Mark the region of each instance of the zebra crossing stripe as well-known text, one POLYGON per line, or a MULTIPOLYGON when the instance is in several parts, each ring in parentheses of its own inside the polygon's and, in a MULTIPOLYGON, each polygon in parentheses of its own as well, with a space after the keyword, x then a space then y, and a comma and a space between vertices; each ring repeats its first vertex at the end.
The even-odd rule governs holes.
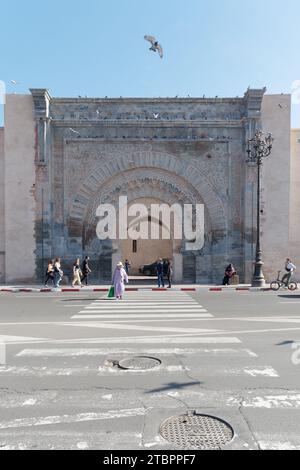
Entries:
POLYGON ((80 312, 80 314, 72 316, 71 319, 114 319, 112 318, 119 319, 145 319, 146 322, 148 318, 149 319, 153 319, 155 318, 161 320, 168 318, 174 319, 174 321, 180 318, 185 319, 212 318, 212 315, 204 313, 205 314, 188 314, 176 315, 176 317, 172 314, 163 314, 165 315, 157 314, 146 314, 148 315, 142 314, 125 314, 121 315, 115 314, 106 315, 106 314, 95 315, 83 314, 87 312, 80 312))
POLYGON ((160 308, 152 307, 154 308, 127 307, 120 309, 105 307, 100 308, 98 307, 87 307, 84 311, 88 313, 92 312, 103 313, 108 312, 106 313, 113 312, 111 313, 117 312, 121 312, 128 313, 136 311, 137 312, 167 312, 165 313, 171 312, 178 313, 182 312, 197 313, 197 312, 202 313, 207 313, 207 310, 198 307, 188 308, 160 308))
POLYGON ((92 357, 105 356, 113 354, 124 355, 138 354, 165 355, 172 355, 177 354, 192 355, 209 354, 225 356, 226 355, 239 355, 243 357, 250 357, 255 358, 259 357, 255 353, 248 349, 228 348, 224 349, 200 348, 191 349, 193 348, 157 348, 153 349, 149 348, 146 350, 141 347, 139 348, 134 348, 115 348, 113 349, 109 348, 52 348, 24 349, 15 355, 15 357, 92 357))
POLYGON ((144 408, 135 408, 137 409, 117 410, 111 410, 106 412, 98 413, 83 413, 72 415, 53 416, 41 417, 37 417, 16 419, 9 421, 4 421, 0 423, 0 429, 20 428, 29 427, 43 426, 47 426, 55 424, 67 424, 79 422, 86 422, 98 420, 107 420, 125 418, 138 416, 142 416, 146 413, 144 408))
POLYGON ((132 331, 136 330, 141 331, 153 331, 158 333, 160 332, 189 333, 198 334, 196 333, 208 334, 221 333, 223 330, 203 329, 195 328, 161 327, 162 326, 157 327, 133 325, 131 323, 130 325, 114 323, 112 324, 108 323, 94 322, 85 323, 84 321, 79 323, 72 323, 71 325, 75 327, 82 327, 103 329, 124 330, 128 330, 132 331))

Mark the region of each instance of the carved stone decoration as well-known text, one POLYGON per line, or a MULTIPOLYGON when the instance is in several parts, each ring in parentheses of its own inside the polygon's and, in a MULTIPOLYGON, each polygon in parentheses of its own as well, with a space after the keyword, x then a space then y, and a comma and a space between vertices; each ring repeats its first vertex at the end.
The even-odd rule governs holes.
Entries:
POLYGON ((212 222, 213 230, 225 233, 227 229, 227 224, 224 205, 218 196, 217 192, 207 180, 196 168, 190 166, 184 171, 188 178, 181 175, 177 175, 169 171, 166 164, 164 165, 162 160, 162 166, 167 168, 137 168, 121 172, 117 171, 113 164, 107 163, 105 172, 101 172, 100 168, 94 169, 91 175, 83 182, 79 191, 73 199, 72 204, 68 212, 71 226, 83 224, 92 201, 96 204, 108 201, 107 194, 114 191, 121 196, 121 188, 133 182, 138 181, 142 188, 141 197, 148 194, 152 196, 157 195, 152 185, 159 180, 163 185, 164 191, 174 195, 178 194, 178 199, 185 200, 194 203, 203 203, 206 207, 212 222))
MULTIPOLYGON (((95 237, 95 228, 97 223, 96 212, 99 205, 108 203, 114 205, 118 212, 118 201, 120 196, 127 196, 129 204, 140 199, 149 198, 153 198, 158 199, 159 203, 172 205, 177 204, 183 207, 184 204, 202 204, 203 202, 199 194, 192 190, 190 191, 181 186, 175 185, 172 181, 167 182, 166 174, 163 179, 158 174, 157 176, 136 178, 132 180, 119 181, 123 178, 116 178, 109 186, 105 186, 96 193, 88 208, 83 222, 84 232, 83 241, 84 245, 88 244, 91 239, 95 237)), ((208 234, 211 230, 211 222, 208 211, 206 211, 206 231, 208 234)))

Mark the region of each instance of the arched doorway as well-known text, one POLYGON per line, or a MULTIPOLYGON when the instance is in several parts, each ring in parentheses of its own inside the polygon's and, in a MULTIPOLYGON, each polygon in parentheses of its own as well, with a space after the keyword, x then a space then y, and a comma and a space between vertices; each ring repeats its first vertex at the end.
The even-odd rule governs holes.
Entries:
MULTIPOLYGON (((155 204, 160 206, 164 202, 155 198, 141 198, 131 202, 128 206, 129 211, 135 204, 141 204, 147 208, 148 216, 143 215, 129 219, 128 228, 128 240, 119 240, 119 252, 122 260, 128 259, 131 265, 131 275, 139 275, 142 266, 154 264, 160 258, 173 260, 174 251, 178 245, 174 240, 172 226, 165 225, 161 219, 154 218, 151 214, 151 207, 155 204), (135 238, 130 236, 130 228, 140 232, 141 227, 148 228, 148 240, 140 236, 135 238), (159 238, 155 239, 151 238, 151 226, 152 224, 159 234, 159 238)), ((151 275, 150 269, 145 275, 151 275)), ((176 271, 175 276, 178 277, 176 271)))
MULTIPOLYGON (((172 241, 172 255, 176 272, 176 280, 188 282, 211 282, 222 276, 224 260, 227 250, 227 240, 226 221, 224 217, 223 207, 217 195, 208 184, 204 176, 194 169, 186 174, 177 174, 166 168, 147 167, 143 159, 139 158, 136 163, 137 167, 119 171, 113 163, 107 164, 106 174, 95 169, 92 176, 85 181, 75 198, 69 212, 69 239, 72 239, 72 249, 83 255, 89 254, 94 264, 98 281, 110 279, 113 265, 132 251, 129 247, 121 247, 118 240, 107 240, 103 242, 96 238, 95 228, 97 224, 96 212, 98 205, 108 203, 117 208, 120 196, 127 196, 129 205, 141 199, 155 199, 169 205, 178 204, 182 206, 186 204, 205 204, 205 245, 202 251, 192 253, 185 251, 184 242, 172 241)), ((162 160, 159 164, 167 166, 167 161, 162 160)), ((152 250, 147 248, 147 256, 152 250)), ((153 252, 160 251, 153 247, 153 252)), ((144 251, 142 244, 140 248, 144 251)))

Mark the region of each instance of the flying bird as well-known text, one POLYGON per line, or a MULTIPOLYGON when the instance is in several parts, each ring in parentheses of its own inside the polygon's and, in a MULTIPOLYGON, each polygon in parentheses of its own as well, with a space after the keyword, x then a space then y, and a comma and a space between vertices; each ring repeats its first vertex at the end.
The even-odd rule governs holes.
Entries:
POLYGON ((149 50, 154 52, 155 54, 157 51, 161 59, 162 57, 163 59, 163 51, 162 47, 156 39, 155 37, 147 35, 145 35, 144 38, 145 40, 150 42, 151 43, 151 47, 149 50))
POLYGON ((16 85, 17 85, 21 83, 15 80, 11 80, 11 84, 16 85))
POLYGON ((154 119, 158 119, 159 115, 160 114, 154 113, 153 114, 154 119))

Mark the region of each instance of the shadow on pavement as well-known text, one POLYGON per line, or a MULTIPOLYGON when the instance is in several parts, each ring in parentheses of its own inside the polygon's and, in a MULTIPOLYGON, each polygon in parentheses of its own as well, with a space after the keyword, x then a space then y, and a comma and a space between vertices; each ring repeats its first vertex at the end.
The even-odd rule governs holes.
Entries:
POLYGON ((198 385, 202 385, 204 383, 196 381, 198 382, 179 383, 173 382, 172 382, 163 387, 157 389, 149 390, 146 393, 145 391, 146 394, 162 392, 167 392, 167 391, 183 389, 184 388, 198 385))
MULTIPOLYGON (((62 299, 59 301, 64 302, 87 302, 89 303, 94 300, 102 300, 104 299, 100 299, 97 297, 93 298, 89 297, 90 298, 81 299, 77 298, 67 299, 62 299)), ((108 300, 110 299, 106 299, 104 300, 108 300)))
POLYGON ((295 341, 291 340, 286 340, 288 341, 284 341, 280 343, 277 343, 276 346, 282 346, 291 345, 295 343, 295 341))
POLYGON ((299 295, 295 294, 285 294, 287 295, 281 294, 283 295, 278 295, 279 298, 285 298, 296 299, 294 298, 298 299, 296 298, 300 299, 300 295, 298 294, 299 295))

